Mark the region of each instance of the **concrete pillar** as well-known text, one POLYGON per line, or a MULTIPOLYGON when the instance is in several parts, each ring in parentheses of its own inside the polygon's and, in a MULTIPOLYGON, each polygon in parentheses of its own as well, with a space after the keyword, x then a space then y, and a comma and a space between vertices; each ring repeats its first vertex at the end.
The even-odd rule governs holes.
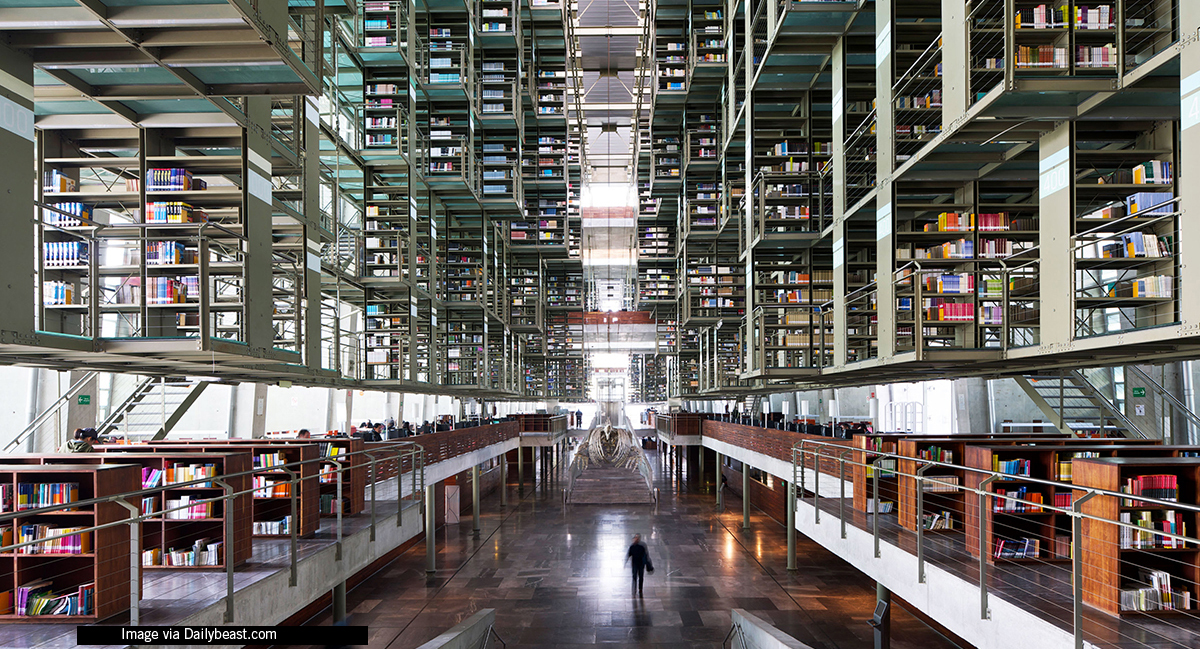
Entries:
POLYGON ((20 334, 31 334, 34 329, 34 314, 41 296, 35 296, 34 272, 37 267, 37 235, 34 223, 37 180, 34 163, 35 153, 33 66, 31 59, 0 44, 0 149, 5 152, 0 158, 0 187, 4 199, 0 204, 0 215, 5 225, 5 236, 0 239, 0 265, 4 279, 0 284, 0 301, 7 307, 0 310, 0 330, 20 334))
MULTIPOLYGON (((1062 122, 1040 139, 1039 206, 1042 214, 1074 215, 1073 184, 1074 154, 1072 144, 1075 129, 1071 122, 1062 122)), ((1072 281, 1041 282, 1040 345, 1066 344, 1074 338, 1075 323, 1073 285, 1072 281)), ((1048 218, 1039 220, 1040 272, 1042 277, 1071 278, 1074 256, 1071 246, 1071 218, 1048 218)))
POLYGON ((432 577, 436 572, 435 522, 436 518, 435 510, 436 504, 436 484, 428 484, 425 488, 425 517, 427 576, 432 577))
MULTIPOLYGON (((314 97, 304 97, 300 110, 304 110, 304 150, 303 165, 304 183, 303 204, 305 219, 304 229, 305 257, 303 276, 304 311, 302 351, 304 362, 310 369, 320 369, 327 363, 322 351, 321 298, 321 251, 320 168, 319 158, 320 138, 319 111, 317 101, 314 97)), ((329 359, 328 366, 333 367, 334 363, 329 359)))
POLYGON ((742 468, 743 483, 742 488, 743 522, 743 531, 750 531, 750 477, 749 472, 750 468, 748 464, 743 463, 742 468))
POLYGON ((332 598, 333 620, 334 624, 344 623, 347 617, 346 608, 346 582, 342 581, 335 585, 332 594, 332 598))
MULTIPOLYGON (((1180 167, 1174 177, 1195 177, 1195 171, 1200 168, 1200 51, 1194 45, 1180 49, 1181 107, 1180 145, 1178 152, 1180 167)), ((1179 242, 1194 242, 1200 239, 1200 225, 1193 215, 1200 209, 1200 187, 1189 182, 1178 185, 1179 208, 1185 215, 1179 219, 1179 242)), ((1181 245, 1176 250, 1180 260, 1180 274, 1175 287, 1194 287, 1200 283, 1200 245, 1181 245)), ((1179 33, 1187 38, 1200 32, 1200 2, 1179 2, 1179 33)), ((1200 325, 1200 299, 1179 299, 1180 320, 1184 327, 1194 333, 1200 325)))
POLYGON ((942 25, 964 26, 953 29, 946 29, 942 32, 943 68, 943 129, 948 130, 965 112, 970 102, 970 85, 969 80, 971 59, 969 54, 966 24, 966 4, 960 0, 942 0, 942 25))
POLYGON ((501 486, 500 490, 501 500, 501 507, 506 507, 508 503, 507 488, 508 483, 507 468, 508 464, 506 455, 502 455, 500 464, 501 480, 500 478, 501 486))
POLYGON ((715 479, 716 501, 716 505, 718 509, 723 509, 723 494, 722 490, 723 480, 723 455, 720 453, 716 453, 716 474, 715 479))
MULTIPOLYGON (((834 285, 833 290, 833 364, 838 367, 846 363, 848 346, 846 296, 848 292, 845 278, 846 227, 843 219, 847 208, 846 201, 847 173, 846 164, 836 164, 833 173, 833 226, 832 258, 834 285)), ((845 160, 845 139, 847 132, 845 113, 845 92, 846 74, 845 39, 841 38, 835 43, 832 55, 832 133, 831 152, 833 160, 845 160)))
POLYGON ((473 536, 478 537, 481 529, 480 522, 480 497, 481 497, 479 464, 471 466, 472 498, 473 522, 473 536))
POLYGON ((268 391, 269 386, 264 383, 254 383, 254 397, 253 401, 254 407, 252 414, 251 437, 257 439, 264 438, 266 431, 266 414, 268 391))
POLYGON ((243 295, 246 343, 252 349, 272 349, 274 339, 273 314, 273 289, 272 186, 271 144, 268 137, 271 132, 271 97, 246 97, 245 102, 248 128, 244 129, 245 164, 242 192, 244 204, 243 225, 247 248, 243 295))
POLYGON ((992 432, 989 403, 987 396, 987 380, 978 378, 966 378, 953 380, 953 409, 955 426, 953 430, 954 434, 984 434, 992 432))
POLYGON ((797 498, 796 485, 792 482, 787 482, 787 513, 786 517, 787 535, 787 570, 793 571, 797 570, 796 551, 796 523, 795 518, 796 512, 797 498))
MULTIPOLYGON (((71 435, 76 428, 97 427, 98 377, 92 377, 73 399, 67 405, 67 414, 66 435, 71 435), (81 397, 87 395, 87 404, 81 403, 81 397)), ((69 374, 69 384, 73 385, 84 378, 88 371, 72 370, 69 374)))

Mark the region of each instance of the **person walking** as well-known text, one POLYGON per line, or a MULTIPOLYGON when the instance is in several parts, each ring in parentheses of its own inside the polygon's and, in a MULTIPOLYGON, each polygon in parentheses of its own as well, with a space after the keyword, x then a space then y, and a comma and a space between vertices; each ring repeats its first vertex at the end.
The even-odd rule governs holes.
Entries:
POLYGON ((653 573, 654 569, 647 548, 641 541, 640 535, 634 534, 632 543, 627 553, 626 562, 631 564, 633 594, 642 596, 644 577, 646 571, 653 573))

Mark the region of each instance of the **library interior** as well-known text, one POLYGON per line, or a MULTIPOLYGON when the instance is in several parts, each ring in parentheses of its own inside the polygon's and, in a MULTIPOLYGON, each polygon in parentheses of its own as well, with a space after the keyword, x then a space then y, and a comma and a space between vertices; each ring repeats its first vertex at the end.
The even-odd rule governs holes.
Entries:
POLYGON ((0 385, 0 648, 80 647, 85 633, 135 628, 344 628, 357 647, 580 647, 862 649, 1159 649, 1200 647, 1200 290, 1199 216, 1200 190, 1181 181, 1200 166, 1200 0, 450 0, 0 0, 0 385))

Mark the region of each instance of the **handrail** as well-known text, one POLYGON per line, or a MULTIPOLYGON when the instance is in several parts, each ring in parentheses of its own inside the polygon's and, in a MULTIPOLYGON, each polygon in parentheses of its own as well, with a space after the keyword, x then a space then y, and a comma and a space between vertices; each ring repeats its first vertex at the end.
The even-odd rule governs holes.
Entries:
MULTIPOLYGON (((850 461, 853 465, 869 467, 880 459, 915 461, 922 465, 952 470, 962 470, 998 480, 1020 477, 1021 482, 1060 489, 1066 489, 1136 501, 1152 506, 1158 506, 1200 513, 1200 505, 1132 494, 1095 487, 1082 487, 1073 483, 1067 483, 1028 476, 1004 473, 992 470, 901 455, 897 453, 865 449, 856 449, 877 458, 871 462, 850 461)), ((840 453, 846 450, 845 446, 819 440, 806 439, 793 445, 793 459, 808 453, 817 458, 837 456, 830 454, 822 455, 820 450, 806 447, 814 445, 835 450, 840 453)), ((888 468, 889 473, 924 481, 951 486, 981 495, 995 496, 993 492, 974 488, 961 484, 954 485, 914 473, 910 474, 900 471, 898 465, 896 469, 888 468)), ((1030 501, 1006 494, 1002 498, 1040 507, 1046 510, 1075 515, 1070 508, 1056 507, 1051 503, 1030 501)), ((1146 530, 1135 524, 1088 514, 1080 513, 1083 517, 1136 530, 1146 530)), ((1200 539, 1175 534, 1155 529, 1154 534, 1191 543, 1200 544, 1200 539)), ((1062 446, 1062 450, 1069 451, 1071 446, 1062 446)))
MULTIPOLYGON (((1125 429, 1143 439, 1150 439, 1149 435, 1145 433, 1116 408, 1109 400, 1099 393, 1089 380, 1078 370, 1072 370, 1071 373, 1077 380, 1082 382, 1092 394, 1093 400, 1099 402, 1101 408, 1106 411, 1115 419, 1120 422, 1125 429)), ((1060 411, 1060 418, 1063 416, 1060 411)))
POLYGON ((21 431, 16 434, 3 448, 3 452, 9 452, 23 441, 26 436, 31 434, 43 425, 51 416, 55 415, 92 380, 99 374, 95 370, 87 373, 71 386, 21 431))

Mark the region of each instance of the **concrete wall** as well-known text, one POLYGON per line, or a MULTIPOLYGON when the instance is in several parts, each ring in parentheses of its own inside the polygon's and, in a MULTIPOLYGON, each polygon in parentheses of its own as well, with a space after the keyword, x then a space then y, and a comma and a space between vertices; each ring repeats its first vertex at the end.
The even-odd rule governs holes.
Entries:
POLYGON ((1048 417, 1038 408, 1014 379, 996 379, 988 382, 990 405, 993 421, 998 428, 1002 422, 1007 421, 1019 423, 1028 423, 1036 421, 1049 421, 1048 417))

